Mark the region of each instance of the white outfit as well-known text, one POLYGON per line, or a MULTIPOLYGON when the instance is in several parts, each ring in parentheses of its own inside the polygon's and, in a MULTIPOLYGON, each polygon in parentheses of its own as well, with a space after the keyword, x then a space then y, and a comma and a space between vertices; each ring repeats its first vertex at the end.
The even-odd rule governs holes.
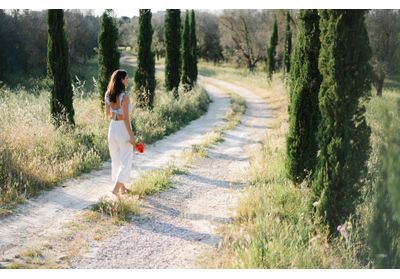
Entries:
MULTIPOLYGON (((109 127, 108 134, 109 149, 112 163, 112 179, 113 183, 119 182, 128 185, 130 182, 130 174, 133 156, 133 146, 130 142, 130 137, 123 120, 111 120, 109 127)), ((121 109, 115 110, 110 107, 111 111, 115 112, 118 111, 118 114, 122 114, 122 98, 127 94, 123 91, 120 95, 120 99, 121 109)), ((110 105, 110 100, 106 94, 105 101, 110 105)), ((129 111, 131 111, 131 107, 129 103, 129 111)))

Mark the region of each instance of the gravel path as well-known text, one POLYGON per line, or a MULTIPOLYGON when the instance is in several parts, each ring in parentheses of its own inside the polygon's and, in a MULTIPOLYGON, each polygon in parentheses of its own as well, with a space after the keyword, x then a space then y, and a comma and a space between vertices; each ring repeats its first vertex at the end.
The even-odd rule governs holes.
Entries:
POLYGON ((221 239, 215 232, 216 225, 230 221, 233 216, 235 207, 242 191, 246 177, 246 172, 249 166, 249 150, 258 147, 267 129, 267 119, 273 117, 265 102, 250 91, 226 82, 208 78, 201 78, 201 82, 206 83, 211 82, 235 92, 246 99, 247 110, 239 125, 233 130, 225 133, 225 141, 209 151, 209 157, 197 161, 187 174, 175 178, 177 187, 172 190, 147 198, 142 211, 142 218, 121 227, 117 232, 104 242, 93 242, 89 244, 89 253, 72 261, 71 268, 193 268, 198 267, 198 257, 210 249, 214 249, 221 239))
MULTIPOLYGON (((84 209, 98 201, 101 196, 109 195, 112 189, 111 180, 111 169, 110 162, 105 162, 100 170, 91 172, 75 179, 71 179, 62 184, 62 187, 57 187, 50 191, 45 191, 36 198, 29 200, 27 204, 20 206, 15 214, 5 217, 0 217, 0 264, 18 254, 25 245, 34 246, 48 236, 60 233, 64 224, 73 219, 84 209)), ((146 152, 142 155, 138 155, 134 157, 131 175, 132 180, 138 177, 145 171, 162 167, 172 163, 179 165, 178 156, 183 150, 201 142, 207 132, 223 122, 223 115, 229 107, 229 99, 225 93, 215 87, 205 84, 204 87, 213 101, 210 105, 206 114, 175 133, 151 145, 146 146, 146 152)))

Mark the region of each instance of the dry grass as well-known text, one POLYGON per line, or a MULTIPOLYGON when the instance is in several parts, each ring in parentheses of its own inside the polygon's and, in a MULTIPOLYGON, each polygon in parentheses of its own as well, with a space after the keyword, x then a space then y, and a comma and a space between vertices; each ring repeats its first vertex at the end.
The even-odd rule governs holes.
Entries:
POLYGON ((173 176, 178 175, 184 174, 185 171, 174 166, 170 166, 162 169, 148 171, 139 178, 138 180, 134 181, 129 189, 129 194, 134 196, 138 196, 139 198, 143 198, 149 195, 164 191, 175 186, 172 181, 173 176))
POLYGON ((0 122, 0 140, 2 144, 0 148, 0 175, 2 179, 0 203, 6 204, 11 201, 17 201, 19 197, 29 197, 37 193, 40 189, 47 188, 64 179, 100 166, 102 160, 108 158, 108 153, 106 141, 106 131, 107 123, 102 117, 94 102, 86 99, 76 99, 74 103, 76 110, 76 120, 77 126, 75 130, 71 131, 65 128, 56 129, 52 126, 49 115, 49 109, 47 105, 49 96, 47 91, 29 92, 23 89, 13 91, 2 88, 0 96, 0 117, 8 120, 0 122))
POLYGON ((94 205, 92 207, 93 210, 99 212, 104 215, 108 216, 122 222, 131 220, 133 216, 138 215, 140 210, 140 204, 139 200, 137 196, 132 196, 128 197, 124 196, 123 198, 116 200, 107 197, 103 197, 94 205))

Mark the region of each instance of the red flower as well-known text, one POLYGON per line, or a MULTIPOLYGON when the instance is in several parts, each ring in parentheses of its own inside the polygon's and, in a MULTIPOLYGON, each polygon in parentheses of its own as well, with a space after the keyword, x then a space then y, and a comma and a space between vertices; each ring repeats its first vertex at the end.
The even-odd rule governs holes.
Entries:
POLYGON ((134 147, 136 151, 140 152, 138 153, 143 153, 144 151, 144 144, 142 142, 138 142, 134 147))

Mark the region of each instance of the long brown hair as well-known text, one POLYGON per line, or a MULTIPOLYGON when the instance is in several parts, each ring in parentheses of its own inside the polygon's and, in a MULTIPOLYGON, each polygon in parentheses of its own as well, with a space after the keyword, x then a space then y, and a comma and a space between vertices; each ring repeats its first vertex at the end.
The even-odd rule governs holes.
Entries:
POLYGON ((116 103, 117 98, 120 94, 121 92, 125 90, 125 87, 122 81, 127 75, 127 71, 122 69, 118 69, 113 72, 107 87, 107 91, 106 93, 109 97, 111 102, 116 103))

